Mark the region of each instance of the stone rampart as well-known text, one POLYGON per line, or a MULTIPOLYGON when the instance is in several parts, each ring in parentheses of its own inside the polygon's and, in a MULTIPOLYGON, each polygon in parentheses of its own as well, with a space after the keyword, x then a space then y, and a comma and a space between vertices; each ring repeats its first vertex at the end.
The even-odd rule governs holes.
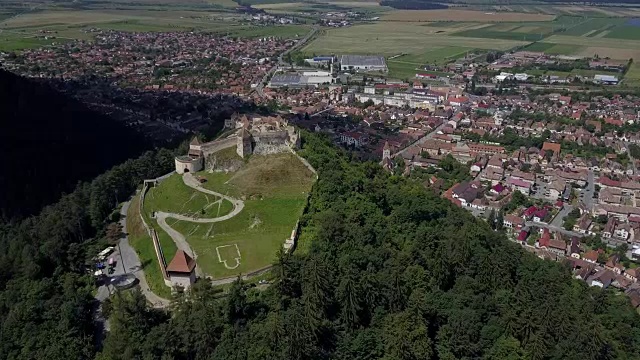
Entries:
POLYGON ((218 140, 202 144, 201 148, 205 156, 207 156, 211 154, 222 150, 231 147, 236 146, 237 142, 237 136, 227 138, 218 140))

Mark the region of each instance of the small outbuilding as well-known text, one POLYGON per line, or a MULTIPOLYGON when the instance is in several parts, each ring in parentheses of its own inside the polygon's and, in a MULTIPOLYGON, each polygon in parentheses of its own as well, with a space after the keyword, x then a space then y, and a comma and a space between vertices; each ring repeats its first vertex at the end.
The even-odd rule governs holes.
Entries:
POLYGON ((187 289, 195 282, 196 278, 195 272, 196 264, 195 260, 188 255, 182 250, 178 250, 171 262, 166 269, 167 275, 173 287, 180 287, 184 289, 187 289))

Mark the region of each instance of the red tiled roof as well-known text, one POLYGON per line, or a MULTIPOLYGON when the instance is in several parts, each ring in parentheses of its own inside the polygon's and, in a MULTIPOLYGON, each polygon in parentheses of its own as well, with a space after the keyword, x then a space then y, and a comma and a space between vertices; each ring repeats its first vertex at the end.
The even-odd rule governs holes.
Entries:
POLYGON ((543 144, 542 151, 548 150, 552 150, 554 153, 559 154, 561 149, 561 145, 557 143, 544 142, 543 144))
POLYGON ((523 230, 519 233, 518 240, 521 241, 525 241, 528 236, 528 232, 524 230, 523 230))
POLYGON ((167 268, 167 272, 171 272, 190 273, 195 268, 196 264, 195 260, 194 260, 182 250, 177 250, 176 254, 171 262, 167 268))
POLYGON ((598 180, 598 182, 602 185, 614 187, 618 187, 622 184, 621 183, 620 181, 613 180, 607 177, 603 176, 601 176, 598 180))
POLYGON ((592 250, 583 255, 583 259, 590 260, 594 262, 597 261, 598 257, 598 252, 594 250, 592 250))

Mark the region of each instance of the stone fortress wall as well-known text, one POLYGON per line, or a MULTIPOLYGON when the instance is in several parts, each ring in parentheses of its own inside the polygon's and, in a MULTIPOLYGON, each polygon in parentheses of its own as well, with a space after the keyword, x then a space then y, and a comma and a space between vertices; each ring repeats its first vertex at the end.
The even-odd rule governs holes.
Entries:
MULTIPOLYGON (((225 138, 201 144, 197 137, 192 140, 187 154, 176 157, 175 161, 176 167, 175 171, 180 174, 187 172, 196 172, 204 169, 205 161, 209 156, 218 152, 235 146, 239 156, 244 158, 252 154, 266 155, 287 152, 293 153, 317 178, 317 172, 307 161, 299 156, 295 150, 299 149, 301 144, 300 132, 279 116, 275 117, 243 116, 234 115, 231 119, 225 121, 225 128, 231 128, 236 130, 233 134, 225 138)), ((164 281, 167 286, 172 286, 172 282, 166 277, 166 263, 155 230, 147 224, 143 217, 142 222, 153 240, 159 264, 165 277, 164 281)), ((283 246, 286 252, 293 252, 296 248, 301 226, 298 220, 293 228, 290 236, 284 242, 283 246)), ((144 199, 149 186, 154 186, 172 174, 168 174, 160 178, 145 181, 141 196, 140 211, 141 218, 144 211, 143 207, 144 199)), ((271 265, 256 270, 242 276, 243 279, 248 279, 267 271, 273 266, 271 265)), ((217 285, 230 283, 235 280, 237 276, 227 278, 212 280, 212 284, 217 285)), ((305 203, 305 213, 307 209, 310 192, 305 203)))
POLYGON ((202 144, 196 137, 191 141, 188 154, 175 157, 176 172, 180 174, 187 172, 195 172, 203 170, 205 165, 205 160, 208 156, 224 149, 236 146, 236 151, 239 156, 244 158, 252 154, 266 155, 291 151, 299 148, 301 139, 299 131, 292 126, 288 125, 288 121, 279 116, 273 117, 235 115, 225 122, 225 126, 236 130, 235 134, 225 138, 202 144))

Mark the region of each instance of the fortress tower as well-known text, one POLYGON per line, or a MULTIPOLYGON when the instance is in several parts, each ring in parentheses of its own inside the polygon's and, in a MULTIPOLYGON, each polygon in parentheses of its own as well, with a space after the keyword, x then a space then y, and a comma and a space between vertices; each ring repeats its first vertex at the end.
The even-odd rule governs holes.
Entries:
POLYGON ((204 155, 202 149, 202 145, 196 136, 194 137, 189 146, 189 151, 187 155, 179 156, 175 158, 175 170, 178 174, 182 174, 186 172, 194 172, 201 171, 204 166, 204 155))
POLYGON ((237 153, 240 157, 244 158, 246 156, 251 155, 252 151, 252 138, 250 133, 245 129, 247 128, 242 128, 239 133, 237 137, 237 153))

